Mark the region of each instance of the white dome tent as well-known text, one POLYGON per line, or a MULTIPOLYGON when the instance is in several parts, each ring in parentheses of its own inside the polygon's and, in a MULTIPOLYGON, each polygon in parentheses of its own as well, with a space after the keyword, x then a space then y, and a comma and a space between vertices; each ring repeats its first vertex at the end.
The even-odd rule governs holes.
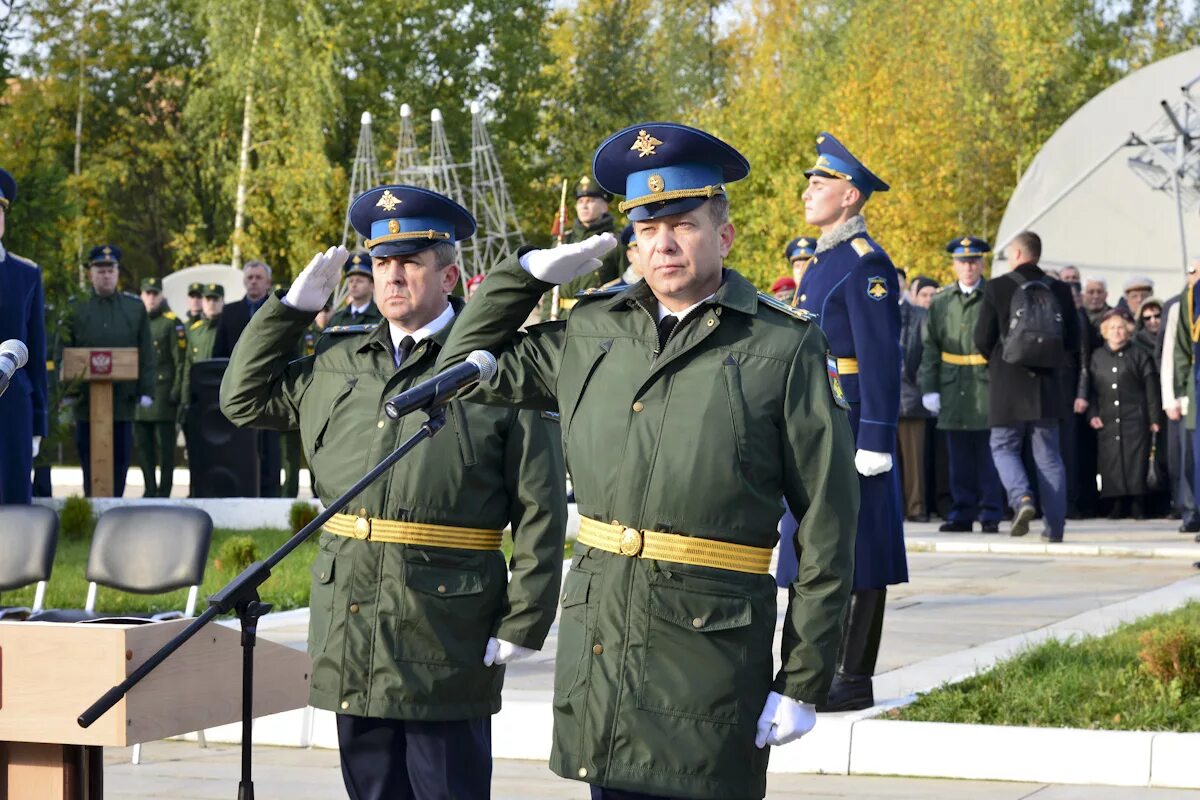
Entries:
POLYGON ((1056 268, 1075 264, 1085 277, 1106 278, 1112 300, 1119 296, 1126 277, 1143 274, 1155 281, 1157 296, 1168 297, 1180 290, 1186 258, 1200 256, 1200 142, 1190 138, 1200 134, 1200 48, 1194 48, 1134 72, 1096 96, 1073 114, 1049 139, 1022 176, 1009 201, 996 236, 995 274, 1002 274, 1010 268, 1002 259, 1002 248, 1024 229, 1036 231, 1043 240, 1042 266, 1056 268), (1175 176, 1182 173, 1176 194, 1175 176), (1192 136, 1179 136, 1180 127, 1192 136))

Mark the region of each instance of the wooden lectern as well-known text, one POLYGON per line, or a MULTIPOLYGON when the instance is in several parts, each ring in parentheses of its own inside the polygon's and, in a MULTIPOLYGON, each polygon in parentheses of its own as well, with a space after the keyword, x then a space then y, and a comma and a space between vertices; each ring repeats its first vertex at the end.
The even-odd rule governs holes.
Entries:
MULTIPOLYGON (((97 800, 102 797, 102 746, 122 747, 235 722, 241 719, 242 659, 239 630, 211 623, 183 645, 87 730, 76 723, 80 714, 192 621, 184 619, 143 625, 0 622, 0 797, 9 800, 97 800)), ((300 708, 307 704, 310 661, 305 653, 259 638, 255 654, 254 717, 300 708)))
POLYGON ((113 492, 114 455, 113 450, 113 382, 137 380, 139 355, 138 348, 79 348, 64 348, 61 379, 66 381, 81 380, 89 383, 89 403, 91 462, 91 497, 111 497, 113 492))

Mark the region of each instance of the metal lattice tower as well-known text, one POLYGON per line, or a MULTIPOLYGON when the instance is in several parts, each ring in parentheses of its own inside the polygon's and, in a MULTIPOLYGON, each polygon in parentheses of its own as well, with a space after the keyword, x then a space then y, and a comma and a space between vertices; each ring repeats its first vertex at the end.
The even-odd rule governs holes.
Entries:
POLYGON ((485 125, 481 105, 473 101, 470 107, 472 119, 472 129, 470 210, 477 220, 479 230, 472 240, 471 267, 474 274, 481 274, 515 253, 520 243, 520 229, 513 202, 510 196, 494 149, 485 125))
MULTIPOLYGON (((351 228, 348 210, 355 197, 380 184, 378 168, 371 129, 372 119, 370 112, 363 111, 361 118, 361 126, 354 160, 352 165, 346 214, 341 245, 345 246, 349 240, 351 228)), ((363 245, 363 238, 355 233, 355 249, 361 249, 363 245)))
POLYGON ((400 131, 392 179, 392 183, 403 184, 416 184, 422 176, 418 162, 419 156, 412 120, 412 110, 408 104, 402 104, 400 110, 400 131))

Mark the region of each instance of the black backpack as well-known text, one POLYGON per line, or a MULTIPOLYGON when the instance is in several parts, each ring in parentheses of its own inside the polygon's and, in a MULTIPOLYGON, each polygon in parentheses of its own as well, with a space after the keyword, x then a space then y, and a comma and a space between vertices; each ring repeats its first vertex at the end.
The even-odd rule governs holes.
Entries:
POLYGON ((1052 368, 1064 366, 1067 362, 1064 341, 1063 311, 1048 282, 1044 280, 1030 280, 1018 274, 1013 274, 1019 284, 1009 304, 1009 327, 1004 337, 1001 357, 1008 363, 1029 368, 1052 368))

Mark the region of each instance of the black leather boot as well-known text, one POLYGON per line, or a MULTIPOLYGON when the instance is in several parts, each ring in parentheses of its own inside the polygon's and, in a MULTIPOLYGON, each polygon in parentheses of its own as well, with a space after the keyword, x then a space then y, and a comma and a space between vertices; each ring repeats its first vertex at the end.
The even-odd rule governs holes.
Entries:
POLYGON ((831 712, 866 709, 874 705, 872 678, 875 670, 881 639, 887 589, 852 591, 839 657, 839 665, 826 702, 816 709, 820 712, 831 712))

